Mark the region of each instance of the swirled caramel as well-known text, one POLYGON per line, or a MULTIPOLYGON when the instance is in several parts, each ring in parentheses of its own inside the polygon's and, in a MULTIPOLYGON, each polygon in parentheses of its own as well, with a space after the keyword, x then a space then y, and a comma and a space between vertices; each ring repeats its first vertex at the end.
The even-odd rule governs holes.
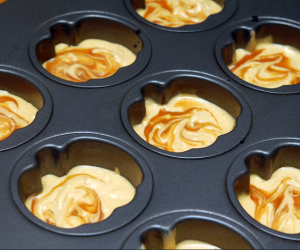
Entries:
POLYGON ((57 227, 66 228, 73 228, 88 223, 96 223, 104 220, 111 215, 114 210, 129 203, 135 197, 135 189, 127 179, 119 175, 118 171, 112 171, 97 167, 87 166, 78 166, 71 169, 67 175, 62 177, 57 177, 53 175, 47 175, 42 178, 43 189, 41 193, 30 196, 25 202, 26 207, 39 219, 57 227))
POLYGON ((144 9, 137 9, 137 13, 141 16, 147 20, 151 22, 162 26, 174 28, 179 27, 186 25, 198 24, 206 20, 210 15, 218 13, 222 10, 221 6, 212 0, 145 0, 146 8, 144 9))
POLYGON ((25 127, 32 123, 35 118, 36 114, 38 110, 31 104, 27 102, 23 99, 17 96, 11 94, 5 91, 0 91, 0 140, 3 140, 10 136, 15 130, 25 127))
POLYGON ((214 143, 219 135, 228 133, 233 130, 235 123, 235 119, 227 112, 216 105, 194 95, 180 94, 171 99, 166 105, 160 105, 150 98, 145 98, 146 114, 141 124, 138 124, 133 127, 137 134, 146 141, 154 146, 170 152, 183 152, 195 148, 201 148, 206 147, 214 143))
POLYGON ((239 201, 242 206, 247 212, 250 215, 256 220, 262 224, 268 227, 281 232, 291 234, 295 234, 300 233, 300 170, 290 167, 282 167, 273 173, 272 177, 268 180, 264 180, 256 175, 250 175, 250 193, 248 194, 243 193, 238 196, 239 201))
POLYGON ((274 43, 264 41, 258 42, 253 39, 249 42, 252 43, 250 50, 242 49, 236 49, 235 56, 233 63, 229 67, 230 70, 241 79, 254 85, 266 88, 277 88, 286 85, 293 85, 300 82, 300 51, 290 46, 285 45, 273 44, 274 43))
POLYGON ((109 77, 116 73, 118 69, 131 65, 136 60, 136 56, 132 51, 121 45, 102 40, 94 39, 88 39, 83 41, 76 46, 71 46, 61 43, 55 46, 56 56, 43 64, 43 67, 52 74, 62 79, 74 82, 85 82, 92 79, 100 79, 109 77))

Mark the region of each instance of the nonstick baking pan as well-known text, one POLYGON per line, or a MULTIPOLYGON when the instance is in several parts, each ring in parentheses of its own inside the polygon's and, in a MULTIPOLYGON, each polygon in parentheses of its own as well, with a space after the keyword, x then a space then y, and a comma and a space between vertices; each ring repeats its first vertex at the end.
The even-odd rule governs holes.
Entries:
POLYGON ((287 248, 299 248, 300 234, 284 234, 265 227, 249 216, 240 205, 235 194, 236 183, 247 189, 250 172, 267 177, 281 166, 290 165, 300 169, 300 84, 271 89, 257 87, 237 78, 226 66, 231 63, 233 49, 244 47, 250 39, 251 30, 261 37, 272 35, 275 43, 287 44, 300 49, 300 21, 298 0, 234 0, 218 1, 224 5, 223 12, 209 17, 204 23, 176 28, 166 28, 150 23, 139 16, 134 9, 144 5, 144 0, 50 0, 9 0, 0 5, 0 88, 21 97, 35 105, 40 110, 32 124, 15 132, 8 138, 0 142, 1 171, 0 178, 0 247, 4 249, 12 248, 97 249, 139 249, 144 242, 151 246, 161 246, 162 235, 175 230, 178 241, 191 238, 201 240, 225 249, 242 248, 264 249, 287 248), (88 224, 72 229, 63 229, 44 223, 31 214, 23 204, 27 196, 41 190, 41 177, 47 174, 64 175, 73 167, 82 164, 102 167, 113 170, 118 167, 120 171, 136 188, 136 196, 130 204, 119 208, 105 221, 94 224, 88 224), (215 103, 229 112, 236 119, 236 128, 230 133, 220 136, 214 144, 206 148, 196 149, 181 153, 172 153, 149 145, 134 132, 131 125, 141 122, 145 113, 144 97, 152 97, 163 104, 178 92, 189 92, 196 91, 198 95, 215 103), (97 38, 119 43, 131 49, 137 56, 137 61, 108 78, 92 80, 84 83, 76 83, 63 80, 48 73, 40 64, 54 56, 54 45, 63 42, 74 45, 87 38, 97 38))

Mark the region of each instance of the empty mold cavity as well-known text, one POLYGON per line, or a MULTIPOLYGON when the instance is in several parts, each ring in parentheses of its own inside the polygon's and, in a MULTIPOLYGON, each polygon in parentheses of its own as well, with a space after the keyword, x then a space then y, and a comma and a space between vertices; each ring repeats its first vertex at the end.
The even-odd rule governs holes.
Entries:
POLYGON ((44 25, 37 31, 31 41, 30 48, 30 52, 31 58, 36 67, 44 74, 50 78, 64 84, 85 87, 100 87, 114 85, 126 81, 140 72, 147 64, 150 58, 151 52, 151 46, 149 41, 139 27, 127 20, 117 16, 97 14, 73 14, 59 17, 44 25), (121 45, 133 52, 137 57, 134 63, 128 66, 121 68, 114 74, 108 78, 98 79, 93 79, 86 82, 78 83, 64 80, 53 75, 46 71, 42 66, 43 63, 50 59, 55 57, 55 46, 60 43, 64 43, 74 47, 85 39, 101 39, 112 43, 116 43, 121 45))
POLYGON ((213 28, 225 22, 232 16, 236 9, 237 5, 237 0, 212 0, 221 6, 222 8, 221 12, 208 16, 208 18, 201 23, 189 25, 185 25, 181 27, 173 28, 166 27, 153 23, 145 19, 138 14, 136 10, 139 9, 146 9, 146 3, 145 5, 146 0, 124 0, 127 7, 132 14, 138 19, 154 27, 170 31, 181 32, 185 32, 202 31, 213 28))
POLYGON ((19 145, 29 140, 36 135, 45 127, 49 120, 52 112, 52 104, 51 99, 48 92, 45 88, 41 82, 32 76, 24 72, 17 70, 9 68, 4 67, 0 67, 0 90, 6 91, 23 99, 34 106, 38 111, 34 120, 34 121, 27 126, 16 130, 7 138, 0 142, 0 151, 14 147, 19 145))
POLYGON ((294 140, 272 140, 270 141, 264 142, 250 148, 242 153, 233 163, 229 172, 227 180, 228 192, 233 203, 239 212, 250 222, 262 230, 280 237, 296 240, 300 240, 300 234, 288 234, 276 231, 263 225, 250 216, 244 209, 238 201, 237 197, 243 194, 249 194, 250 190, 250 175, 258 175, 262 180, 268 181, 277 170, 283 167, 291 167, 296 169, 300 169, 300 143, 294 140))
POLYGON ((123 249, 135 249, 144 247, 144 249, 174 249, 175 246, 185 241, 190 240, 199 241, 223 249, 244 249, 261 248, 249 232, 239 225, 232 221, 229 221, 224 217, 217 216, 213 214, 207 214, 200 212, 179 211, 181 212, 178 212, 167 214, 152 219, 141 226, 134 231, 123 245, 123 249))
POLYGON ((68 234, 85 235, 98 234, 113 230, 124 225, 140 213, 146 205, 151 194, 152 186, 152 182, 151 175, 146 164, 143 159, 128 147, 117 141, 98 138, 83 138, 82 136, 77 139, 71 138, 71 136, 61 136, 61 138, 56 138, 50 139, 49 144, 44 145, 38 145, 29 151, 21 158, 16 167, 12 179, 12 191, 16 202, 22 212, 30 219, 37 224, 52 231, 68 234), (112 214, 106 219, 100 222, 93 224, 85 224, 76 228, 69 229, 65 229, 53 226, 42 221, 37 218, 25 207, 24 202, 30 195, 40 193, 43 189, 41 178, 46 175, 51 174, 60 177, 65 176, 74 166, 85 165, 104 168, 113 171, 118 168, 121 176, 125 177, 134 187, 136 190, 135 198, 128 204, 122 207, 116 208, 112 214))
POLYGON ((237 49, 247 49, 247 46, 254 35, 257 40, 268 37, 272 37, 274 45, 275 44, 292 46, 300 51, 300 26, 296 25, 293 22, 285 21, 275 21, 271 19, 256 17, 257 18, 255 22, 251 20, 238 23, 225 31, 218 40, 216 46, 216 55, 219 63, 223 70, 235 80, 246 86, 266 92, 282 94, 291 92, 292 93, 300 91, 300 87, 297 85, 286 85, 276 88, 261 87, 247 82, 238 77, 229 70, 228 66, 233 63, 234 56, 237 49))
POLYGON ((220 154, 230 149, 240 142, 247 135, 250 124, 251 115, 247 104, 241 96, 234 90, 230 88, 226 81, 226 86, 220 79, 210 78, 205 76, 182 74, 178 72, 168 73, 144 81, 136 85, 128 94, 124 100, 122 107, 122 116, 124 125, 134 138, 146 147, 163 154, 167 154, 171 156, 182 158, 200 158, 220 154), (214 143, 208 147, 195 149, 179 153, 175 153, 164 150, 151 145, 145 141, 133 130, 133 126, 141 123, 146 113, 145 98, 151 98, 157 103, 161 105, 167 104, 171 98, 179 94, 192 94, 204 99, 218 106, 226 111, 236 120, 236 124, 232 131, 224 135, 220 135, 214 143))

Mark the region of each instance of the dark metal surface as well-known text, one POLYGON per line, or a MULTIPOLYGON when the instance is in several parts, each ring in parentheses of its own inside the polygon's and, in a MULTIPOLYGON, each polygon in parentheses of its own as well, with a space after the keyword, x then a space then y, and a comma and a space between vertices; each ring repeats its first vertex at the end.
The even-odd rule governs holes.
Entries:
MULTIPOLYGON (((237 233, 254 248, 299 248, 298 236, 283 238, 278 234, 264 230, 243 213, 232 197, 232 185, 241 172, 233 173, 235 164, 231 169, 232 162, 239 156, 243 157, 244 151, 254 145, 256 150, 260 149, 259 144, 276 138, 288 142, 300 137, 299 115, 300 105, 298 90, 292 90, 287 93, 274 93, 257 89, 241 83, 220 65, 220 51, 216 49, 226 45, 219 42, 226 31, 236 26, 240 27, 241 22, 260 24, 261 20, 284 20, 300 30, 299 0, 265 0, 261 1, 247 0, 228 0, 235 9, 227 10, 230 14, 222 22, 207 28, 192 30, 183 27, 184 32, 175 32, 150 25, 131 13, 127 0, 53 0, 49 1, 37 0, 10 0, 0 5, 0 77, 7 73, 25 77, 39 90, 44 100, 44 109, 40 110, 37 120, 26 128, 19 131, 25 134, 19 137, 14 135, 6 141, 0 142, 1 172, 0 177, 0 199, 2 203, 0 210, 0 248, 19 248, 100 249, 129 247, 137 247, 144 232, 156 225, 162 228, 172 228, 180 218, 196 218, 225 226, 237 233), (144 203, 136 207, 129 205, 129 218, 113 231, 93 225, 75 229, 73 235, 51 228, 34 218, 24 211, 18 192, 18 179, 23 171, 32 166, 25 160, 32 159, 28 156, 45 145, 59 150, 65 147, 70 138, 75 140, 84 134, 124 149, 138 164, 142 164, 141 170, 146 176, 146 188, 140 191, 138 197, 144 203), (229 150, 226 146, 226 138, 230 139, 233 134, 224 135, 222 142, 208 154, 198 155, 196 151, 181 158, 162 153, 149 147, 130 132, 126 120, 127 105, 131 105, 129 98, 146 79, 156 79, 156 75, 165 72, 176 75, 176 71, 193 72, 189 74, 210 78, 218 85, 223 86, 239 100, 247 119, 245 123, 241 122, 244 132, 240 131, 234 144, 228 141, 229 150), (129 27, 146 44, 138 65, 131 65, 128 76, 125 68, 114 78, 103 80, 96 80, 87 87, 82 84, 69 86, 42 71, 34 54, 34 48, 39 41, 49 37, 49 27, 60 21, 69 22, 70 28, 75 22, 89 14, 110 17, 129 27), (23 167, 18 164, 24 161, 28 165, 23 167), (220 147, 221 154, 214 152, 220 147), (142 193, 147 199, 142 200, 142 193)), ((126 206, 117 213, 116 220, 112 214, 111 220, 115 226, 121 216, 126 217, 126 206)), ((217 22, 217 14, 211 22, 217 22)), ((133 95, 133 99, 141 97, 133 95)))

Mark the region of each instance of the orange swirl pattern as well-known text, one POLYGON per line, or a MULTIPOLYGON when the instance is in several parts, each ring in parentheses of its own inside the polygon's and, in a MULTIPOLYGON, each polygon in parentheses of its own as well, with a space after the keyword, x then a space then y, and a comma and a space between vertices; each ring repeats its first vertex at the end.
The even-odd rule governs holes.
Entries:
MULTIPOLYGON (((85 186, 82 184, 78 183, 78 186, 76 186, 75 191, 82 191, 77 193, 76 199, 70 195, 69 199, 65 196, 63 210, 61 213, 62 220, 70 226, 68 227, 73 227, 84 224, 89 223, 94 223, 99 222, 103 220, 103 213, 101 207, 101 203, 100 199, 95 191, 90 187, 85 186), (76 221, 76 225, 72 224, 72 221, 76 221)), ((64 191, 64 187, 68 185, 71 180, 77 177, 84 178, 97 179, 91 175, 85 174, 75 174, 67 177, 63 182, 56 186, 46 195, 40 198, 39 199, 39 194, 33 198, 31 208, 31 212, 36 216, 51 225, 58 226, 55 218, 56 218, 53 204, 43 203, 51 196, 55 196, 62 195, 64 191)))
POLYGON ((18 102, 18 101, 11 97, 7 96, 0 96, 0 141, 5 139, 11 135, 14 131, 20 128, 27 126, 30 122, 13 111, 10 107, 11 104, 16 105, 14 106, 19 107, 18 102), (14 117, 18 118, 16 119, 12 118, 14 117))
POLYGON ((173 146, 175 142, 178 134, 174 131, 184 123, 183 128, 179 134, 180 140, 188 145, 193 148, 197 148, 206 146, 206 140, 198 140, 189 138, 185 136, 185 132, 189 133, 193 133, 202 132, 214 137, 214 140, 221 134, 223 133, 222 129, 219 125, 217 120, 212 113, 208 110, 204 108, 191 108, 187 110, 183 111, 177 112, 168 111, 163 108, 161 108, 158 114, 151 119, 149 123, 145 128, 144 134, 147 142, 157 147, 171 152, 175 152, 173 146), (214 122, 198 122, 200 121, 191 122, 191 118, 198 112, 205 112, 209 116, 213 118, 214 122))
POLYGON ((291 58, 287 56, 284 52, 269 54, 264 53, 265 49, 260 49, 246 55, 229 69, 240 78, 252 84, 268 88, 272 88, 279 87, 283 85, 292 85, 296 84, 300 82, 300 70, 294 67, 291 58))
POLYGON ((56 57, 46 62, 44 67, 47 71, 56 76, 62 79, 74 82, 85 82, 91 79, 97 79, 106 78, 116 73, 116 72, 121 66, 116 60, 113 54, 106 51, 102 51, 98 49, 94 48, 84 48, 68 47, 56 53, 56 57), (75 69, 73 69, 74 74, 71 74, 69 70, 71 66, 75 69))
POLYGON ((146 0, 146 11, 142 15, 142 17, 153 23, 163 26, 172 28, 179 27, 186 25, 190 25, 200 23, 206 20, 209 15, 217 13, 221 11, 221 7, 214 2, 210 0, 203 1, 203 0, 194 1, 180 0, 175 1, 161 0, 146 0), (217 8, 214 11, 210 4, 214 4, 214 9, 217 8))
POLYGON ((255 213, 255 219, 261 223, 263 217, 267 216, 268 219, 266 227, 267 226, 275 230, 282 231, 284 232, 283 228, 291 226, 290 224, 291 217, 294 217, 300 220, 300 186, 290 177, 288 177, 283 179, 278 187, 272 192, 268 192, 264 190, 258 188, 250 184, 250 197, 254 202, 256 206, 255 213), (271 205, 274 209, 269 208, 271 203, 271 205))

